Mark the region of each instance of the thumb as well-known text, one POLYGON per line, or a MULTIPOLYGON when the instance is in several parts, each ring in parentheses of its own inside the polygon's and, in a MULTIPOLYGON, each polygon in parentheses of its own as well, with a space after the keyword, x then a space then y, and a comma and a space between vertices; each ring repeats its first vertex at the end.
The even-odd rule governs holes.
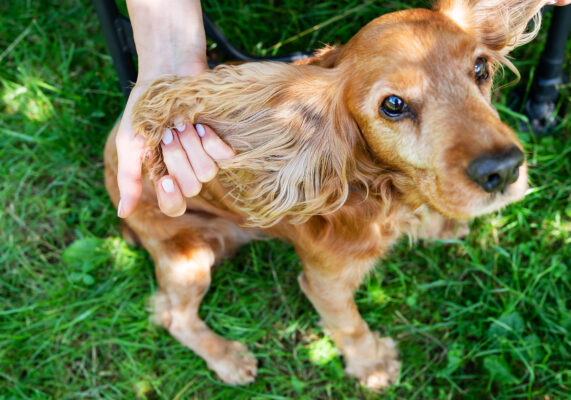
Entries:
POLYGON ((118 161, 118 166, 117 179, 120 195, 120 200, 118 206, 118 216, 122 218, 128 217, 134 210, 138 202, 142 192, 141 169, 142 161, 145 149, 145 140, 142 136, 133 137, 127 133, 122 135, 120 127, 116 141, 118 161))

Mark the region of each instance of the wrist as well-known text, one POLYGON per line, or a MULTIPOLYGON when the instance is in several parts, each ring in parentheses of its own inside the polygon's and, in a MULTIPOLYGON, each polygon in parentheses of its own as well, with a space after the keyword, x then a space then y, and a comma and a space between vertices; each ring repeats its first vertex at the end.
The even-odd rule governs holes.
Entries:
POLYGON ((139 71, 137 75, 137 81, 144 81, 153 80, 162 75, 196 75, 200 74, 208 69, 208 66, 206 62, 206 56, 202 57, 190 56, 180 56, 180 60, 174 61, 171 59, 164 62, 158 62, 154 61, 145 63, 139 61, 139 71))
POLYGON ((177 75, 197 75, 208 69, 207 65, 205 52, 200 54, 190 52, 186 53, 177 54, 176 58, 161 55, 153 59, 139 60, 139 68, 137 80, 153 80, 157 77, 170 74, 177 75))
POLYGON ((163 2, 152 0, 128 0, 127 4, 133 27, 133 30, 138 57, 139 71, 138 78, 143 80, 152 79, 158 76, 167 74, 190 75, 201 73, 207 68, 206 59, 206 42, 202 18, 202 14, 199 0, 171 0, 166 8, 163 2))

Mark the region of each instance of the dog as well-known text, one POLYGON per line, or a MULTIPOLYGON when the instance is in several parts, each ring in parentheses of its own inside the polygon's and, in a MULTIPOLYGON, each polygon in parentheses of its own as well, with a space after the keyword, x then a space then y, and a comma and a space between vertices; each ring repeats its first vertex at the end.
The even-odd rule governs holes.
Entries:
MULTIPOLYGON (((371 390, 386 387, 398 378, 400 363, 395 342, 372 331, 360 315, 353 299, 353 293, 369 270, 403 234, 416 238, 451 238, 468 233, 467 219, 494 211, 523 198, 527 188, 527 169, 523 149, 515 133, 501 119, 491 103, 492 77, 501 64, 514 68, 505 56, 516 47, 532 39, 539 28, 538 13, 545 0, 439 0, 432 9, 414 9, 385 14, 366 25, 343 47, 326 47, 311 57, 293 64, 260 62, 218 67, 197 77, 166 76, 153 83, 135 104, 132 123, 136 133, 148 139, 142 199, 134 213, 125 220, 125 232, 144 246, 154 258, 159 288, 154 297, 155 317, 179 342, 199 355, 224 383, 239 385, 255 380, 257 361, 243 344, 225 339, 211 331, 197 314, 200 303, 209 286, 212 266, 252 239, 279 237, 292 243, 303 265, 299 286, 321 316, 323 326, 344 357, 347 372, 371 390), (152 182, 166 173, 159 144, 163 134, 177 119, 209 126, 238 153, 234 158, 220 162, 221 173, 195 197, 187 199, 187 212, 173 219, 160 212, 152 182), (530 19, 536 19, 535 29, 527 30, 530 19)), ((115 129, 107 141, 105 152, 106 186, 115 207, 119 200, 115 129)))

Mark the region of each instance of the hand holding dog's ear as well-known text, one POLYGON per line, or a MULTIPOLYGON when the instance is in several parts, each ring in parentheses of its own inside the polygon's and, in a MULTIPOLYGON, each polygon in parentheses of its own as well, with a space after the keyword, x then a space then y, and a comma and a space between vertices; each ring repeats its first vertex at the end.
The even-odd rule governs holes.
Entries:
MULTIPOLYGON (((131 116, 133 105, 152 81, 164 74, 195 75, 206 70, 206 45, 200 4, 198 0, 173 0, 167 8, 162 7, 156 2, 150 2, 143 0, 129 0, 127 4, 133 25, 135 41, 139 58, 139 71, 138 80, 132 91, 123 114, 116 137, 118 164, 117 178, 121 199, 118 206, 118 215, 124 219, 134 211, 142 191, 141 176, 141 167, 146 149, 146 140, 142 137, 136 137, 131 126, 131 116)), ((219 139, 214 151, 205 150, 205 140, 212 140, 210 136, 217 136, 211 131, 202 127, 197 130, 192 126, 187 126, 180 122, 175 129, 164 132, 163 149, 164 159, 168 167, 169 175, 163 176, 155 184, 160 209, 169 216, 176 216, 184 212, 186 205, 184 197, 196 195, 200 190, 202 184, 215 176, 218 168, 215 162, 219 157, 219 153, 226 157, 232 157, 233 151, 219 139), (209 136, 200 133, 208 132, 209 136)))

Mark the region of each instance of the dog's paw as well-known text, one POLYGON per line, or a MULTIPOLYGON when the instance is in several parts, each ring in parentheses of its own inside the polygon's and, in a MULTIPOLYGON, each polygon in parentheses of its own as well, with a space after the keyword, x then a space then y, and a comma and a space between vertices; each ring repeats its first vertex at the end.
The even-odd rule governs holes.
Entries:
POLYGON ((345 369, 347 373, 356 377, 362 385, 372 390, 379 390, 387 387, 398 379, 400 364, 398 358, 398 354, 395 342, 389 337, 382 338, 375 336, 374 344, 369 353, 361 357, 356 356, 349 360, 347 360, 347 364, 345 369))
POLYGON ((227 347, 224 355, 219 358, 215 361, 208 362, 209 368, 216 372, 217 376, 226 383, 232 385, 244 385, 253 382, 257 374, 257 360, 244 344, 234 341, 228 341, 227 347))

